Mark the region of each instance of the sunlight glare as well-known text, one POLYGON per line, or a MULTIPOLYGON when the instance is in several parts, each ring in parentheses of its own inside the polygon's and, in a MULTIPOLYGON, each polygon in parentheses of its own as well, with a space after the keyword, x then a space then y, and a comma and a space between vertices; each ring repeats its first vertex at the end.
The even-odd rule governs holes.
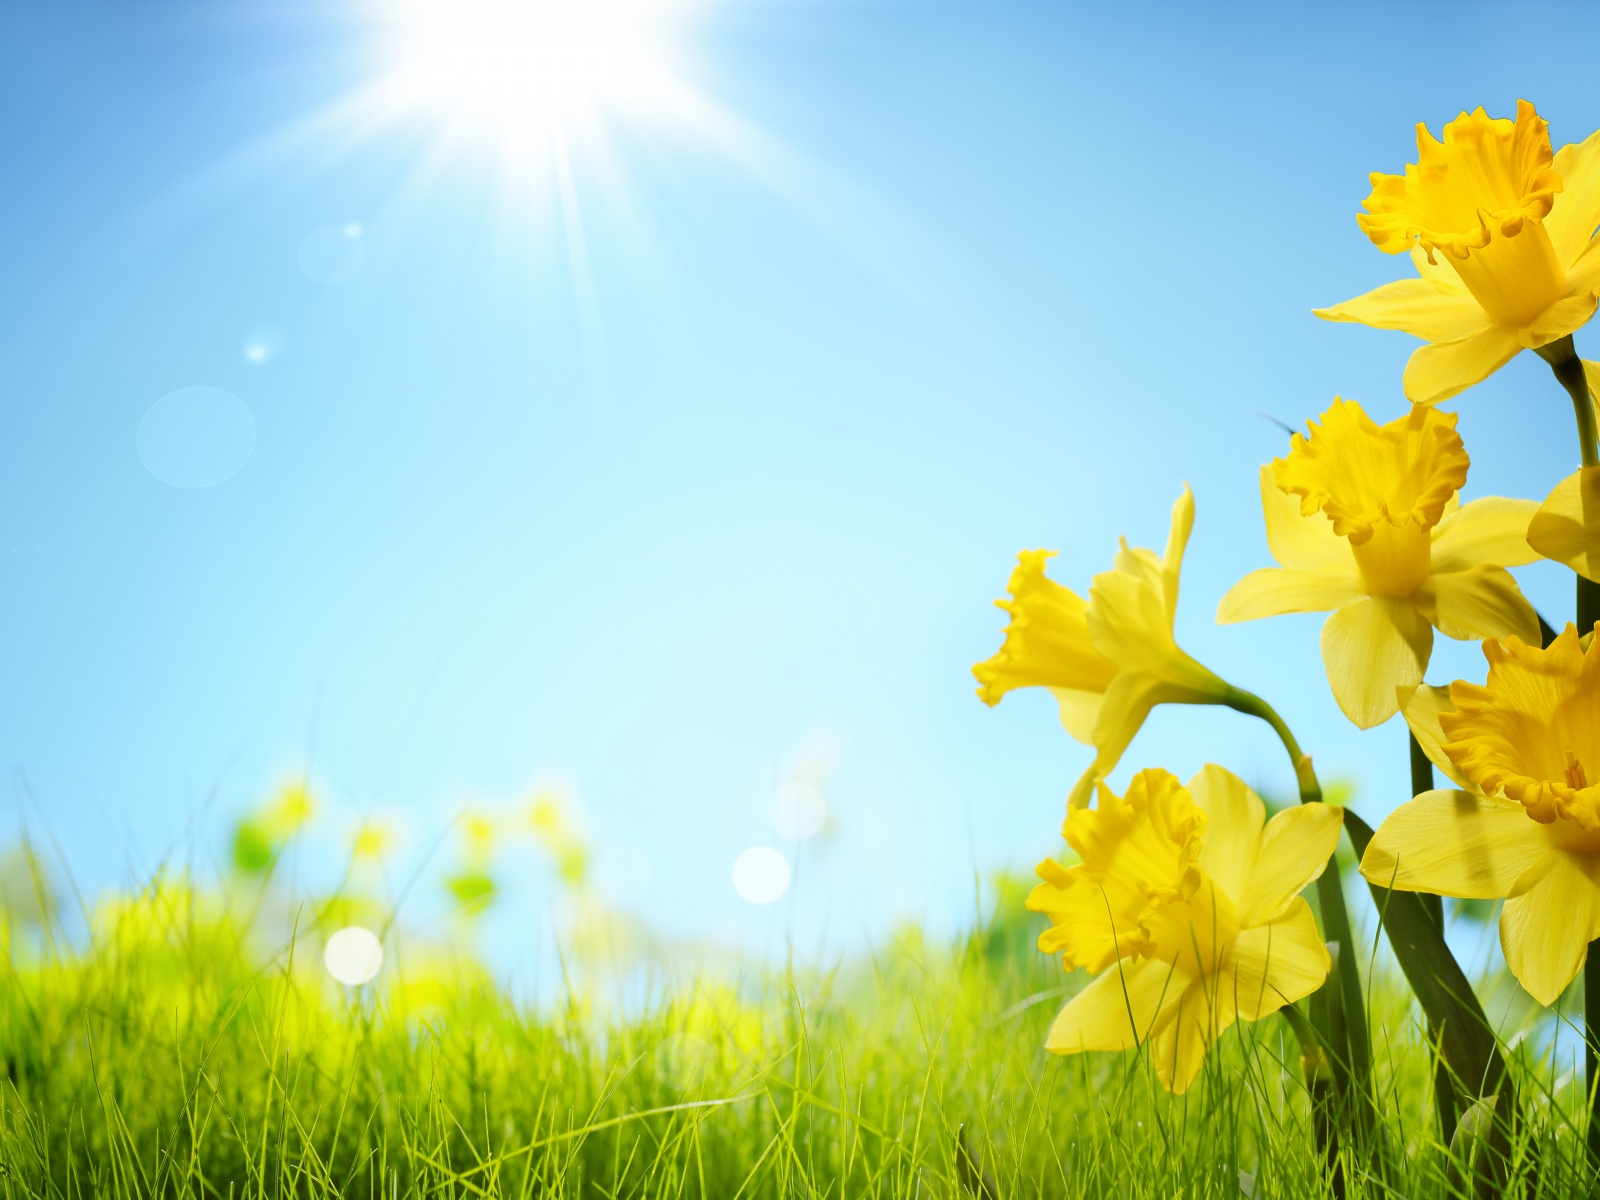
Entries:
POLYGON ((405 106, 442 110, 495 140, 547 145, 563 138, 571 126, 586 123, 604 111, 649 112, 666 102, 676 87, 668 64, 670 18, 685 6, 682 0, 396 0, 394 80, 405 106))

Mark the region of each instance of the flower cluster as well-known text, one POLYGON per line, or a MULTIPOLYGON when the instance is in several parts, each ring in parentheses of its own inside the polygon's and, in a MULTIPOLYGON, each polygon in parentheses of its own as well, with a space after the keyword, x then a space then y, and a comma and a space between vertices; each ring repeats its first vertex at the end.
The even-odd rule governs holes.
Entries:
MULTIPOLYGON (((1499 929, 1508 967, 1535 1001, 1552 1005, 1578 973, 1600 931, 1600 654, 1592 643, 1600 612, 1600 460, 1594 404, 1600 367, 1579 361, 1571 338, 1600 304, 1600 134, 1554 151, 1545 121, 1523 100, 1513 120, 1463 112, 1436 137, 1419 125, 1417 161, 1398 175, 1374 174, 1358 227, 1383 252, 1409 254, 1417 273, 1316 315, 1409 332, 1423 339, 1404 372, 1405 413, 1382 424, 1352 400, 1337 398, 1258 475, 1267 545, 1275 564, 1250 573, 1221 598, 1216 620, 1223 625, 1287 613, 1326 612, 1320 650, 1333 700, 1352 724, 1370 730, 1402 712, 1416 748, 1453 783, 1402 802, 1374 834, 1356 815, 1323 803, 1311 762, 1276 711, 1183 652, 1174 636, 1181 564, 1195 512, 1188 488, 1177 501, 1165 555, 1121 545, 1110 570, 1093 578, 1085 596, 1046 576, 1049 551, 1022 552, 1001 606, 1010 616, 1000 651, 973 670, 989 705, 1016 688, 1048 688, 1069 734, 1094 748, 1094 759, 1069 793, 1064 836, 1075 862, 1044 862, 1028 906, 1049 918, 1039 948, 1097 976, 1060 1011, 1045 1045, 1056 1053, 1147 1047, 1161 1084, 1180 1094, 1196 1080, 1209 1047, 1229 1025, 1286 1010, 1311 1062, 1333 1062, 1353 1114, 1371 1094, 1358 965, 1324 946, 1350 937, 1339 877, 1329 866, 1343 827, 1357 845, 1361 874, 1383 898, 1412 892, 1504 901, 1499 929), (1574 404, 1584 466, 1540 502, 1489 496, 1462 502, 1471 462, 1454 415, 1435 406, 1488 377, 1522 348, 1544 357, 1574 404), (1120 794, 1106 782, 1158 704, 1219 704, 1270 722, 1289 754, 1303 802, 1268 819, 1264 803, 1232 773, 1210 764, 1186 785, 1162 769, 1140 770, 1120 794), (1578 621, 1556 636, 1533 609, 1509 570, 1546 557, 1578 573, 1578 621), (1486 680, 1425 685, 1435 634, 1483 643, 1486 680), (1300 892, 1316 881, 1322 930, 1300 892), (1313 1002, 1326 986, 1338 1004, 1313 1002)), ((1500 1061, 1477 1000, 1447 982, 1461 976, 1437 924, 1413 924, 1392 943, 1432 1023, 1482 1024, 1484 1061, 1500 1061)), ((1444 1052, 1467 1054, 1473 1038, 1456 1038, 1444 1052)), ((1454 1063, 1462 1087, 1480 1084, 1454 1063)))

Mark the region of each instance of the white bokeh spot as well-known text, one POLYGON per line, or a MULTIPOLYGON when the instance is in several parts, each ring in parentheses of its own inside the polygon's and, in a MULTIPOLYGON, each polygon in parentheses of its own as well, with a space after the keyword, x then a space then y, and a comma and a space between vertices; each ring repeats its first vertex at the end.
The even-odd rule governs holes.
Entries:
POLYGON ((284 339, 280 331, 272 327, 262 326, 251 329, 246 335, 241 345, 241 355, 246 362, 252 365, 262 365, 277 358, 283 351, 284 339))
POLYGON ((740 897, 751 904, 764 905, 774 903, 787 892, 791 879, 790 863, 781 852, 769 846, 757 845, 747 849, 736 858, 732 870, 733 886, 740 897))
POLYGON ((818 834, 825 826, 828 814, 827 801, 820 789, 804 781, 792 781, 779 787, 769 804, 769 816, 774 827, 781 836, 796 841, 804 841, 818 834))
POLYGON ((379 973, 383 959, 382 945, 376 935, 361 926, 348 926, 337 931, 329 937, 324 950, 324 963, 330 975, 340 983, 349 986, 358 986, 371 980, 379 973))
POLYGON ((220 388, 200 386, 182 388, 165 394, 146 410, 135 433, 138 457, 153 476, 172 487, 200 490, 225 481, 242 469, 253 454, 257 436, 255 420, 248 406, 238 397, 220 388))

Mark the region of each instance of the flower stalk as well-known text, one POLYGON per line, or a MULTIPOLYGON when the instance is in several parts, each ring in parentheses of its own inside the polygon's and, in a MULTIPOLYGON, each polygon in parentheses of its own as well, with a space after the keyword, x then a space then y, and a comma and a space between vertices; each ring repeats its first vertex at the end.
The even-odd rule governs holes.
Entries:
MULTIPOLYGON (((1354 942, 1335 853, 1316 882, 1324 936, 1342 951, 1335 957, 1336 991, 1336 1008, 1343 1013, 1342 1036, 1330 1036, 1335 1030, 1321 1030, 1331 1052, 1335 1083, 1359 1137, 1377 1128, 1371 1084, 1371 1053, 1362 986, 1355 954, 1350 952, 1354 942)), ((1322 792, 1309 755, 1304 753, 1284 720, 1270 704, 1253 693, 1230 685, 1218 702, 1241 713, 1264 720, 1277 735, 1294 767, 1301 804, 1322 803, 1322 792)))
MULTIPOLYGON (((1570 334, 1537 350, 1571 398, 1574 407, 1582 467, 1589 468, 1600 466, 1600 441, 1597 437, 1595 408, 1584 369, 1570 334)), ((1596 1052, 1600 1038, 1600 939, 1589 943, 1584 969, 1585 1061, 1585 1079, 1590 1099, 1590 1114, 1586 1138, 1586 1147, 1592 1163, 1600 1163, 1600 1085, 1600 1055, 1596 1052)), ((1576 580, 1576 615, 1579 633, 1592 632, 1600 618, 1600 585, 1578 573, 1576 580)))
MULTIPOLYGON (((1455 1135, 1458 1116, 1457 1100, 1448 1063, 1441 1053, 1435 1068, 1435 1098, 1442 1142, 1448 1146, 1455 1135)), ((1434 790, 1435 784, 1433 766, 1414 734, 1408 730, 1412 797, 1434 790)), ((1442 938, 1445 930, 1442 899, 1438 894, 1416 893, 1417 899, 1442 938)), ((1426 1018, 1430 1044, 1440 1045, 1440 1029, 1430 1013, 1426 1018)))

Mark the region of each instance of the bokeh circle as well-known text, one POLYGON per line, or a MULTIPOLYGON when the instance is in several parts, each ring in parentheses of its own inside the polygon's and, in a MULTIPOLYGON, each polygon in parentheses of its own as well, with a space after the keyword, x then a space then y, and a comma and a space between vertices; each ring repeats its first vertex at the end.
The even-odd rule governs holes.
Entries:
POLYGON ((140 459, 154 477, 172 486, 189 489, 205 488, 223 482, 242 470, 252 455, 256 441, 256 423, 250 410, 240 398, 220 388, 200 386, 182 388, 165 394, 147 409, 139 424, 135 443, 140 459))

